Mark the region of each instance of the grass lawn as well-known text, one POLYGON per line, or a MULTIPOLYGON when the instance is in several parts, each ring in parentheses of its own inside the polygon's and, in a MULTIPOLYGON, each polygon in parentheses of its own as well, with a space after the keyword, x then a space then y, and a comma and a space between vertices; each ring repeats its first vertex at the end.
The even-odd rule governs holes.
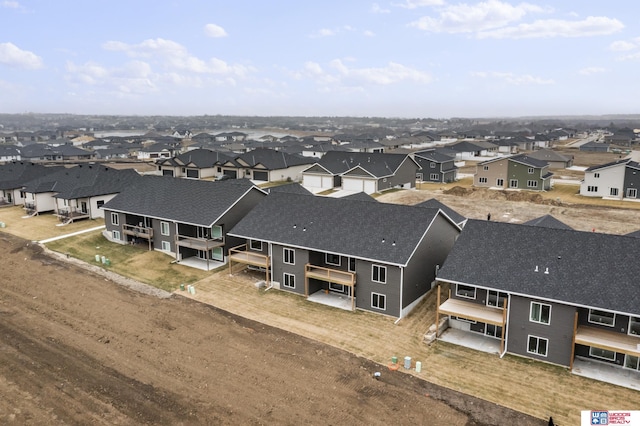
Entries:
POLYGON ((46 244, 49 249, 63 253, 67 253, 71 256, 92 264, 96 264, 95 255, 104 256, 110 260, 111 266, 101 265, 106 269, 167 291, 175 291, 181 283, 190 284, 206 277, 212 273, 193 268, 171 263, 174 259, 168 255, 155 251, 149 251, 139 246, 122 245, 109 242, 102 236, 101 232, 97 231, 55 241, 46 244))
POLYGON ((26 214, 25 210, 19 206, 8 207, 0 208, 0 222, 6 223, 6 228, 0 228, 0 231, 5 231, 25 239, 36 241, 67 234, 104 225, 104 219, 82 220, 64 226, 56 226, 61 223, 55 215, 48 213, 37 215, 32 217, 24 218, 26 214))

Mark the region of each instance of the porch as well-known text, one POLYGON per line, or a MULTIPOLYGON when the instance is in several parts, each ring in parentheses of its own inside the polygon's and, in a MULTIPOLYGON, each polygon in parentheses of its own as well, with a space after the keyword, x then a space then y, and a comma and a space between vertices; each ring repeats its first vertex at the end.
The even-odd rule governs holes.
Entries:
POLYGON ((265 281, 269 286, 270 280, 270 257, 261 253, 247 250, 247 244, 243 244, 229 249, 228 259, 229 269, 229 274, 232 275, 233 269, 233 263, 253 266, 265 269, 265 281))
POLYGON ((585 326, 581 326, 576 328, 574 343, 597 348, 633 356, 640 357, 640 338, 622 333, 614 332, 593 327, 585 326))
POLYGON ((208 259, 210 260, 203 259, 196 256, 185 258, 177 262, 177 264, 186 266, 206 271, 210 271, 225 265, 225 263, 221 261, 214 260, 208 259))
MULTIPOLYGON (((350 296, 346 295, 341 296, 337 293, 335 297, 346 297, 350 299, 350 310, 355 311, 355 287, 356 275, 354 272, 350 272, 334 269, 307 264, 305 266, 305 296, 310 300, 309 289, 309 279, 314 279, 326 282, 330 284, 335 284, 348 287, 350 296)), ((328 288, 327 290, 322 290, 319 292, 324 292, 327 296, 331 293, 328 288)), ((316 295, 318 292, 314 292, 316 295)))
MULTIPOLYGON (((347 295, 324 290, 320 290, 308 296, 307 300, 313 302, 349 311, 353 310, 351 296, 347 295)), ((355 298, 354 301, 355 304, 355 298)))
POLYGON ((89 212, 73 208, 67 208, 65 209, 59 209, 56 214, 59 218, 61 222, 66 223, 72 223, 77 220, 86 219, 90 218, 89 212))
POLYGON ((501 343, 500 339, 487 336, 478 333, 451 328, 447 328, 439 337, 438 340, 468 348, 475 350, 493 354, 500 354, 501 347, 501 343))
POLYGON ((573 362, 572 374, 632 389, 640 392, 640 371, 634 370, 616 365, 584 358, 580 357, 576 357, 573 362))

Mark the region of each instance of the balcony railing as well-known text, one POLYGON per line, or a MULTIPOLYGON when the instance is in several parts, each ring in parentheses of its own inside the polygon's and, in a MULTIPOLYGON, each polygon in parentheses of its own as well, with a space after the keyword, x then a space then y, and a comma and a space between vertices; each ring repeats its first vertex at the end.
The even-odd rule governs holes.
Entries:
POLYGON ((224 237, 210 238, 203 238, 193 237, 181 235, 176 235, 176 244, 179 246, 191 248, 193 249, 207 251, 213 248, 224 246, 225 242, 224 237))
POLYGON ((123 224, 123 232, 124 234, 133 236, 137 238, 141 238, 149 240, 153 238, 153 228, 135 225, 123 224))
POLYGON ((355 295, 356 273, 307 264, 305 266, 305 296, 309 298, 309 279, 314 279, 350 287, 351 311, 355 310, 355 295))
POLYGON ((84 211, 73 208, 68 208, 64 209, 58 209, 57 215, 60 219, 62 222, 71 221, 78 219, 88 218, 90 216, 89 213, 84 211))
POLYGON ((229 249, 228 261, 229 265, 229 273, 232 274, 232 264, 233 262, 259 267, 265 269, 265 282, 270 283, 269 275, 270 263, 270 257, 264 254, 247 250, 247 244, 243 244, 229 249))

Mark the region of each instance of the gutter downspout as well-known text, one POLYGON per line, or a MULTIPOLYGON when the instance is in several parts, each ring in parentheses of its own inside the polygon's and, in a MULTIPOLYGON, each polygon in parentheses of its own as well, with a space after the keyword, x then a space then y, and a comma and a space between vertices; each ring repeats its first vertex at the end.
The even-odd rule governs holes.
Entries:
POLYGON ((272 252, 272 243, 269 243, 268 247, 269 259, 269 265, 271 278, 270 280, 270 284, 265 290, 265 292, 273 288, 273 271, 272 252))
POLYGON ((403 318, 402 313, 403 288, 404 280, 403 281, 404 275, 404 268, 400 267, 400 274, 401 272, 400 281, 400 300, 399 302, 400 314, 398 318, 394 323, 394 325, 397 325, 399 321, 403 318))

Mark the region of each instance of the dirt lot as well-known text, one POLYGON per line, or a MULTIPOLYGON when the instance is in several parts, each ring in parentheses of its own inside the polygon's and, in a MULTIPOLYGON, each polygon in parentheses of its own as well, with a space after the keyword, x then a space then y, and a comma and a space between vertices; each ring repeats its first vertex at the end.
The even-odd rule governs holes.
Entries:
POLYGON ((2 232, 0 236, 0 269, 4 273, 0 290, 0 423, 7 424, 386 424, 472 425, 477 424, 544 424, 540 421, 490 403, 439 387, 402 372, 391 372, 386 367, 312 340, 236 316, 184 297, 159 293, 155 296, 134 291, 72 264, 46 255, 40 246, 2 232), (371 377, 375 371, 383 372, 379 381, 371 377))

